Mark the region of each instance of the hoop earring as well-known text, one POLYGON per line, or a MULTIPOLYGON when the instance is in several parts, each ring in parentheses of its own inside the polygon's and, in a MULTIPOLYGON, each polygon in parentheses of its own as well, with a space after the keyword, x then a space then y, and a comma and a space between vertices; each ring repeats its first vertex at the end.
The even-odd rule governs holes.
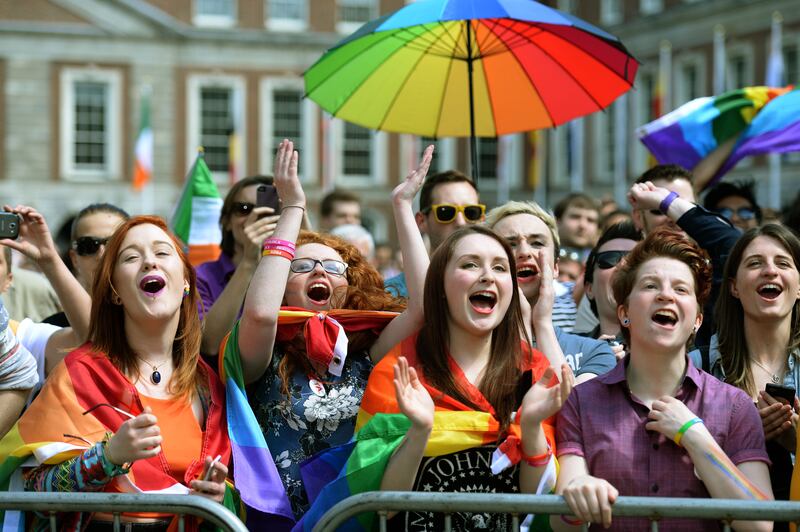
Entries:
POLYGON ((121 305, 122 303, 121 297, 119 295, 112 284, 110 282, 110 286, 113 293, 111 297, 111 302, 116 305, 121 305))
POLYGON ((630 321, 629 318, 626 317, 621 320, 621 325, 624 327, 626 327, 630 325, 630 321))

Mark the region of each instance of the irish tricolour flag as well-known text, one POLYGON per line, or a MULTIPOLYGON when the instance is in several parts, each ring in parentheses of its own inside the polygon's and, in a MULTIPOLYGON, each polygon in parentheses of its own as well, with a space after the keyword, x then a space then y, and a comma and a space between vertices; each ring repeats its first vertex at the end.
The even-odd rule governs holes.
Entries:
POLYGON ((149 99, 149 91, 142 93, 141 106, 140 126, 135 146, 135 160, 133 182, 133 189, 139 191, 151 180, 153 164, 153 133, 150 124, 149 99))
POLYGON ((200 151, 189 173, 182 193, 172 219, 172 228, 175 233, 189 248, 189 256, 192 263, 196 265, 217 258, 220 252, 221 232, 219 225, 219 219, 223 202, 211 173, 203 158, 203 153, 200 151))

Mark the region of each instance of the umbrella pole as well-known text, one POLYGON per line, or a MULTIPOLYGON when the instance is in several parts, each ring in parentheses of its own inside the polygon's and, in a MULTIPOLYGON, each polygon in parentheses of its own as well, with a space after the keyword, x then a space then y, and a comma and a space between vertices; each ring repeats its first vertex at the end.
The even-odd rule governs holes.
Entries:
POLYGON ((470 121, 470 140, 471 162, 471 171, 473 180, 477 182, 479 175, 477 145, 477 141, 475 133, 474 112, 473 77, 473 62, 471 46, 471 20, 466 20, 466 40, 467 56, 468 78, 469 101, 470 121))

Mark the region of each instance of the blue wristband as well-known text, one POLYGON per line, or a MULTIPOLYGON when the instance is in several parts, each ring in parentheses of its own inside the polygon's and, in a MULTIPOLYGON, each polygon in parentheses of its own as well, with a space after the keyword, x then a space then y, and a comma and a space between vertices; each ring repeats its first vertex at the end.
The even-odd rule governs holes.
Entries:
POLYGON ((666 215, 669 207, 675 199, 679 197, 679 194, 671 190, 670 192, 659 205, 659 209, 662 213, 666 215))

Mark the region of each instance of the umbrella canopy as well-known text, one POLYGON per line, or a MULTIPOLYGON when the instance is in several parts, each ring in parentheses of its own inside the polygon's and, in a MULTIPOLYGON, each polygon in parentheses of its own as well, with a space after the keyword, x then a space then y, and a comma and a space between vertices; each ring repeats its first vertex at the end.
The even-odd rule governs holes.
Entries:
POLYGON ((368 23, 324 54, 305 74, 306 95, 334 116, 372 129, 437 137, 457 136, 488 137, 555 126, 604 108, 632 86, 638 65, 617 38, 575 17, 530 0, 420 0, 368 23))

